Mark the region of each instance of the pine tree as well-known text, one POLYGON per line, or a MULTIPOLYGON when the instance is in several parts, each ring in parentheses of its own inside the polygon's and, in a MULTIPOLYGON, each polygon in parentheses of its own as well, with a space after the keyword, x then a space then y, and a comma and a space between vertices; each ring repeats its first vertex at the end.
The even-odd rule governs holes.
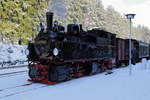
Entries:
POLYGON ((84 15, 86 12, 87 8, 88 0, 72 0, 68 8, 67 16, 67 20, 66 18, 68 24, 71 23, 78 24, 79 23, 83 23, 84 21, 84 17, 85 19, 84 15))
POLYGON ((18 39, 22 39, 25 42, 27 42, 29 39, 31 35, 35 35, 37 34, 37 30, 38 22, 41 20, 37 17, 44 11, 47 6, 47 0, 1 0, 0 3, 0 27, 0 33, 3 34, 4 38, 8 40, 10 40, 14 42, 20 40, 18 39))

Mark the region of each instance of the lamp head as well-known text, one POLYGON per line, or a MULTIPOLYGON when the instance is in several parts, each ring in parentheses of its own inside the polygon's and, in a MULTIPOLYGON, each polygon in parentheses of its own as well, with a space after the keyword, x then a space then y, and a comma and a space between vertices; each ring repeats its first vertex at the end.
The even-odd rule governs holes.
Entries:
POLYGON ((127 19, 133 19, 136 14, 126 14, 125 17, 126 15, 127 19))

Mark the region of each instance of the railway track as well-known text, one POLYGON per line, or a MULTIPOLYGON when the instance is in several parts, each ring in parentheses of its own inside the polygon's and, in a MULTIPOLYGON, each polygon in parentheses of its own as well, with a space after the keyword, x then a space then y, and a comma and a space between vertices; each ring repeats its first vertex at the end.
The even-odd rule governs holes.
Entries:
MULTIPOLYGON (((0 88, 0 99, 6 99, 4 98, 8 97, 19 94, 35 90, 49 86, 47 85, 40 84, 34 83, 35 84, 28 82, 23 83, 25 84, 16 85, 12 86, 14 85, 10 86, 8 84, 8 86, 4 88, 0 88)), ((22 75, 27 74, 28 70, 20 70, 22 71, 9 72, 5 71, 8 73, 4 73, 0 74, 0 77, 1 79, 5 77, 10 77, 18 75, 22 75)), ((28 65, 24 65, 22 66, 13 66, 9 67, 1 68, 0 69, 5 69, 16 68, 25 67, 28 65)), ((21 76, 16 76, 19 77, 21 76)))
POLYGON ((32 85, 32 83, 26 83, 28 84, 16 85, 18 86, 9 87, 1 89, 0 88, 0 92, 3 91, 16 88, 19 87, 25 86, 32 85))
POLYGON ((29 65, 19 65, 17 66, 12 66, 0 67, 0 70, 5 69, 11 69, 16 68, 27 67, 29 65))
MULTIPOLYGON (((34 84, 30 82, 25 81, 24 85, 23 83, 19 85, 15 84, 16 85, 9 85, 5 87, 5 84, 3 88, 1 86, 0 91, 0 99, 6 99, 4 98, 19 94, 35 90, 49 86, 47 85, 46 85, 35 83, 34 84)), ((7 77, 9 77, 17 75, 23 75, 24 77, 24 74, 27 74, 28 70, 21 70, 23 71, 9 72, 11 73, 7 72, 9 73, 4 73, 0 74, 0 78, 2 79, 2 78, 6 77, 6 82, 3 83, 7 83, 7 77)), ((23 77, 21 76, 16 76, 19 77, 23 77)))
POLYGON ((25 84, 19 85, 18 86, 10 87, 2 89, 0 89, 0 99, 1 99, 11 96, 24 93, 27 92, 35 90, 46 87, 50 86, 48 85, 44 85, 38 84, 38 85, 34 83, 35 84, 29 83, 25 84))
POLYGON ((25 71, 19 71, 7 73, 0 74, 0 78, 9 77, 17 75, 24 74, 22 73, 27 74, 25 73, 29 71, 27 70, 23 70, 25 71))
POLYGON ((15 71, 11 72, 7 72, 7 69, 14 69, 18 68, 27 67, 29 65, 17 65, 19 66, 14 66, 4 67, 0 67, 0 70, 4 70, 5 71, 6 69, 6 73, 0 73, 0 78, 9 77, 22 74, 27 72, 28 70, 15 71))

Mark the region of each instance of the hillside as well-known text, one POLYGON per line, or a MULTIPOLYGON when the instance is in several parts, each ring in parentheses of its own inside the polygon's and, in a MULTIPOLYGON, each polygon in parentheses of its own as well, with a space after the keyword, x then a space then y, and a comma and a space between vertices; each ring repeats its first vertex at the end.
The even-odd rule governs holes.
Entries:
MULTIPOLYGON (((45 23, 45 12, 48 11, 53 11, 55 15, 55 20, 57 20, 62 24, 66 26, 67 24, 74 23, 78 23, 83 24, 83 28, 85 29, 98 28, 106 30, 113 33, 116 33, 118 37, 127 38, 128 38, 128 34, 129 30, 128 22, 125 17, 126 16, 121 16, 118 12, 114 10, 112 6, 108 6, 107 8, 104 8, 102 0, 52 0, 1 0, 0 3, 0 33, 0 40, 1 42, 5 42, 6 40, 13 43, 19 41, 17 40, 21 40, 25 43, 26 43, 34 38, 38 32, 39 26, 39 22, 41 22, 45 23)), ((146 26, 142 26, 140 25, 132 28, 133 37, 132 38, 146 42, 150 42, 150 28, 149 30, 146 26)))
MULTIPOLYGON (((106 30, 110 32, 116 33, 118 37, 127 38, 128 38, 129 28, 129 24, 127 19, 118 12, 114 10, 115 9, 111 6, 106 7, 108 8, 104 8, 103 4, 103 0, 69 0, 69 2, 66 0, 52 0, 48 8, 56 14, 55 19, 66 25, 70 23, 79 23, 83 24, 83 28, 85 29, 98 28, 106 30)), ((133 26, 132 29, 132 34, 133 32, 132 38, 146 42, 149 42, 150 44, 150 29, 147 28, 149 27, 138 25, 137 27, 133 26)))

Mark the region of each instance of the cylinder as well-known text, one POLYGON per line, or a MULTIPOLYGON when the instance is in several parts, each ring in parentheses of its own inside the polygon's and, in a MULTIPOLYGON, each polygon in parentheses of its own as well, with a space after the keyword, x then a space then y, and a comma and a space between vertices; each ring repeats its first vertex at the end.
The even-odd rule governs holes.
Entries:
POLYGON ((47 31, 52 31, 53 27, 53 13, 52 12, 48 12, 46 13, 47 25, 47 31))

